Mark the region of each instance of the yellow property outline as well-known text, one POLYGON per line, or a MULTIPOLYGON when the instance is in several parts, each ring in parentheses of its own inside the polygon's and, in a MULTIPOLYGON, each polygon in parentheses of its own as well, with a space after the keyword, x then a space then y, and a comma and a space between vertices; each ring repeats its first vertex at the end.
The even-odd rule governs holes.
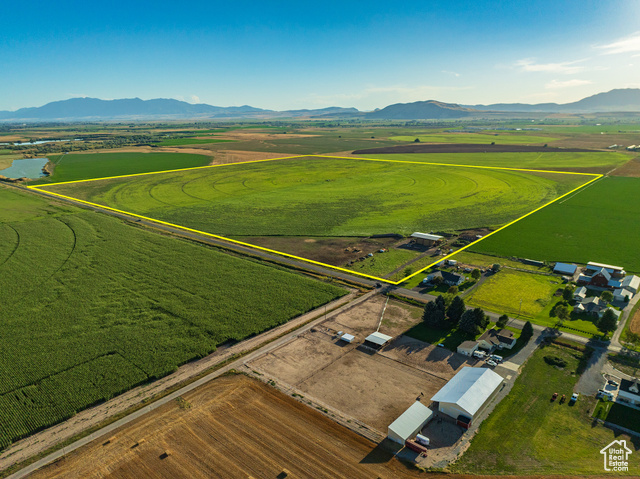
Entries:
POLYGON ((132 174, 55 183, 26 187, 30 189, 95 207, 142 219, 159 224, 244 246, 290 258, 327 268, 340 271, 393 285, 398 285, 451 257, 532 214, 573 193, 583 188, 604 176, 603 174, 585 173, 514 168, 456 164, 420 162, 416 161, 378 159, 359 157, 346 157, 323 155, 297 155, 293 156, 213 165, 132 174), (309 157, 371 161, 438 166, 531 172, 538 173, 566 174, 588 176, 595 177, 589 181, 497 229, 477 240, 434 262, 412 274, 396 281, 370 275, 286 253, 228 238, 218 235, 155 219, 122 210, 49 191, 41 189, 47 187, 66 184, 79 183, 148 175, 177 172, 200 169, 291 159, 309 157))

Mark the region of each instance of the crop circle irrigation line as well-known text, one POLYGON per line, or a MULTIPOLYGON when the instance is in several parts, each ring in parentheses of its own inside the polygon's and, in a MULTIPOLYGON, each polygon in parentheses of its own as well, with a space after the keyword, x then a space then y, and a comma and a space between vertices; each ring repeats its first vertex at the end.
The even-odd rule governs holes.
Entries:
MULTIPOLYGON (((292 156, 259 160, 178 169, 116 176, 83 180, 79 180, 33 186, 28 186, 28 188, 62 198, 82 203, 94 207, 108 210, 146 220, 152 222, 233 243, 331 269, 390 284, 397 285, 427 270, 435 265, 476 244, 538 211, 590 185, 604 176, 603 174, 540 170, 519 168, 423 162, 417 161, 379 159, 363 158, 359 157, 355 158, 325 155, 298 155, 292 156), (58 185, 96 181, 111 179, 179 172, 199 169, 228 167, 234 165, 251 164, 306 157, 311 158, 319 158, 338 159, 356 161, 368 161, 401 164, 412 164, 426 166, 442 166, 454 168, 470 168, 484 170, 493 170, 517 172, 546 173, 587 176, 593 177, 592 179, 520 217, 493 231, 479 239, 434 262, 410 275, 395 281, 362 273, 283 252, 243 242, 222 236, 198 230, 125 211, 57 193, 43 189, 58 185)), ((438 178, 446 184, 446 180, 438 178)))

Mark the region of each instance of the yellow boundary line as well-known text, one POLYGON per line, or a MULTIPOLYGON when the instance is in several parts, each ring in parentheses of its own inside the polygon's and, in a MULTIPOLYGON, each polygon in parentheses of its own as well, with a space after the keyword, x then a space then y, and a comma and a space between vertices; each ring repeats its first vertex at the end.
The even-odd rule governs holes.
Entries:
POLYGON ((236 244, 294 259, 327 268, 340 271, 393 285, 397 285, 427 270, 432 267, 517 222, 605 176, 601 174, 543 170, 521 169, 515 168, 421 162, 400 160, 388 160, 357 157, 346 157, 323 155, 296 155, 286 157, 213 165, 133 174, 81 180, 77 180, 33 186, 27 186, 27 188, 94 207, 111 211, 159 224, 236 244), (316 261, 309 259, 248 243, 152 218, 94 203, 84 200, 41 189, 50 186, 132 177, 218 167, 282 160, 309 157, 341 159, 412 164, 498 170, 519 171, 539 173, 567 174, 589 176, 595 176, 591 180, 505 225, 481 238, 432 263, 416 272, 397 281, 393 281, 316 261))

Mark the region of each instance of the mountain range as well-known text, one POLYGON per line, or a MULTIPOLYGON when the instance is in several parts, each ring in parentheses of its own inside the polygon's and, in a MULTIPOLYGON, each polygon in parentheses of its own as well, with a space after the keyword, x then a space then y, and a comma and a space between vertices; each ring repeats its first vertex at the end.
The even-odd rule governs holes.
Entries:
POLYGON ((559 113, 616 112, 640 112, 640 89, 616 89, 588 97, 576 102, 563 104, 553 103, 530 104, 516 103, 502 103, 486 105, 460 105, 432 100, 393 104, 371 112, 362 112, 354 108, 331 107, 320 109, 310 109, 279 111, 261 109, 246 105, 242 106, 222 107, 203 104, 194 104, 172 99, 162 99, 142 100, 138 98, 130 99, 104 100, 93 98, 76 98, 52 102, 40 107, 24 108, 14 111, 0 111, 0 121, 80 121, 164 119, 266 119, 289 118, 350 118, 404 120, 465 118, 510 113, 559 113))

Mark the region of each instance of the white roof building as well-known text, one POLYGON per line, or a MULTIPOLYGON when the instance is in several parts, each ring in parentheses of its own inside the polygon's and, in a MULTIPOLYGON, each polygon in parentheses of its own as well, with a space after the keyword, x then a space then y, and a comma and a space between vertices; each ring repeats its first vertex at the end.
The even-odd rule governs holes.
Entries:
POLYGON ((492 370, 484 368, 463 367, 452 379, 430 399, 439 402, 439 410, 455 419, 462 415, 472 419, 490 399, 503 382, 503 378, 492 370))
POLYGON ((374 344, 378 346, 382 346, 384 345, 389 341, 393 339, 393 337, 384 334, 379 332, 374 332, 365 338, 365 342, 369 342, 374 344))
POLYGON ((621 282, 621 288, 626 289, 630 291, 634 294, 636 294, 640 288, 640 277, 633 275, 627 275, 621 282))
POLYGON ((407 439, 409 439, 416 435, 433 416, 433 411, 418 401, 411 406, 390 425, 388 427, 388 437, 393 441, 403 445, 407 439))
POLYGON ((425 240, 436 241, 443 239, 443 236, 436 235, 417 232, 414 232, 411 236, 411 237, 425 240))

